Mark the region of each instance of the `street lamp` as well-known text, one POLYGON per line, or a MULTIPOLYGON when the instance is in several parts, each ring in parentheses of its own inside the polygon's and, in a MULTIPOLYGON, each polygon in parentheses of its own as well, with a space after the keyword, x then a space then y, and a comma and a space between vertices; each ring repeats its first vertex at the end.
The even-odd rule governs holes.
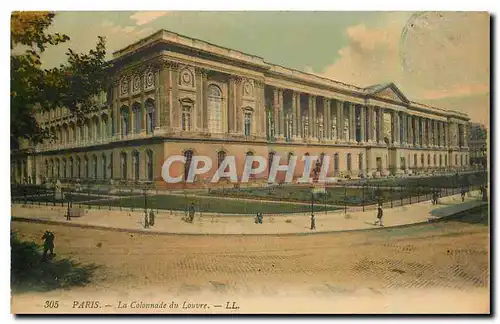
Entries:
POLYGON ((67 218, 66 218, 68 221, 71 220, 71 215, 70 213, 72 205, 71 196, 71 189, 69 189, 69 191, 66 196, 68 197, 67 202, 67 218))
POLYGON ((144 217, 144 227, 147 228, 149 227, 148 215, 147 208, 147 188, 146 186, 143 190, 144 194, 144 212, 145 216, 144 217))

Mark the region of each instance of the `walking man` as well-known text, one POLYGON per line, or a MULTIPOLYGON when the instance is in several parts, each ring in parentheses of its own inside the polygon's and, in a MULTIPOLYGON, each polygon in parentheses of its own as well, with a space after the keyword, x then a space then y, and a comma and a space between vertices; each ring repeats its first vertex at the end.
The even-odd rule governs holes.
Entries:
POLYGON ((315 218, 314 214, 311 214, 311 225, 310 229, 313 230, 317 229, 316 228, 315 223, 315 218))
POLYGON ((53 251, 54 251, 54 244, 55 236, 52 232, 48 231, 46 231, 42 237, 42 238, 44 241, 44 250, 42 259, 45 260, 47 259, 47 252, 50 252, 50 257, 52 257, 55 255, 53 251))
POLYGON ((192 202, 189 209, 189 222, 191 222, 192 223, 194 219, 195 211, 195 207, 193 202, 192 202))
POLYGON ((378 208, 377 216, 377 220, 374 223, 374 225, 380 224, 380 226, 383 226, 383 212, 382 205, 379 205, 378 208))
POLYGON ((155 220, 155 215, 153 209, 151 209, 149 213, 149 222, 150 226, 154 226, 155 220))
POLYGON ((461 194, 462 202, 464 202, 466 192, 465 188, 462 188, 461 190, 461 194))

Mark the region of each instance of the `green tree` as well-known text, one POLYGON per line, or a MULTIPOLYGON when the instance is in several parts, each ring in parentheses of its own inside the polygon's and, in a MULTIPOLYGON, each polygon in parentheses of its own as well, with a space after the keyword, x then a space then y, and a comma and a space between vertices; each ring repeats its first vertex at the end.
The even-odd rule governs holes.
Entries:
POLYGON ((110 66, 105 60, 106 52, 106 42, 104 37, 98 37, 96 47, 87 53, 76 53, 69 48, 67 52, 67 61, 57 67, 49 69, 43 69, 40 55, 50 46, 56 46, 69 40, 69 35, 56 33, 52 34, 47 33, 47 29, 52 23, 55 16, 54 12, 13 12, 11 16, 11 90, 10 94, 11 102, 11 148, 17 148, 19 138, 27 139, 34 143, 43 142, 44 139, 50 138, 53 134, 48 134, 41 129, 35 118, 35 113, 38 109, 45 111, 58 107, 66 107, 79 118, 94 105, 94 97, 107 88, 108 81, 107 72, 110 66))

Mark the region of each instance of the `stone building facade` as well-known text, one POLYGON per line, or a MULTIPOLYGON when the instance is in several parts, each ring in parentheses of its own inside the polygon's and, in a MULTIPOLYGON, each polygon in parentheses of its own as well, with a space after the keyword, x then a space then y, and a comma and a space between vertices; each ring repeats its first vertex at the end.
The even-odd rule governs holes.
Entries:
POLYGON ((487 166, 488 148, 487 131, 484 125, 476 123, 470 123, 469 130, 469 137, 468 142, 470 153, 470 164, 472 165, 485 167, 487 166))
MULTIPOLYGON (((79 121, 64 108, 38 114, 39 123, 54 134, 56 139, 48 143, 34 145, 24 144, 20 150, 12 153, 12 181, 39 183, 57 178, 62 181, 89 180, 108 183, 120 181, 162 184, 161 169, 164 160, 171 155, 184 155, 189 160, 192 155, 207 155, 214 161, 213 172, 218 168, 217 162, 228 155, 235 156, 239 175, 243 169, 245 157, 249 154, 280 158, 284 164, 291 155, 329 155, 331 160, 328 176, 346 177, 377 176, 466 167, 469 163, 467 136, 468 115, 459 112, 436 108, 410 101, 393 83, 361 88, 265 62, 262 58, 162 30, 114 53, 112 74, 114 81, 108 92, 96 99, 95 109, 79 121)), ((171 175, 185 173, 185 166, 179 163, 172 166, 171 175)), ((255 183, 267 177, 264 172, 254 177, 255 183)), ((198 183, 205 183, 208 176, 197 178, 198 183)), ((302 173, 299 161, 295 172, 302 173)))

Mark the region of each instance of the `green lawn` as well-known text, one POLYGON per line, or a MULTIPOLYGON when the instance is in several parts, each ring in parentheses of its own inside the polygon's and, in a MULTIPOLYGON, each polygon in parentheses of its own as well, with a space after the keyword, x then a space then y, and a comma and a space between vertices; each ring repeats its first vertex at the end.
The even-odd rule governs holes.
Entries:
MULTIPOLYGON (((196 211, 206 212, 242 214, 251 214, 259 212, 266 213, 286 213, 309 212, 312 208, 308 205, 302 205, 259 202, 255 202, 236 200, 219 199, 212 197, 189 197, 165 195, 159 195, 155 196, 148 196, 147 205, 148 208, 172 210, 186 210, 191 203, 194 202, 196 211)), ((121 199, 109 200, 103 200, 91 203, 94 205, 119 206, 130 208, 144 208, 144 197, 122 197, 121 199)), ((326 206, 317 205, 313 206, 315 211, 324 211, 326 206)), ((335 210, 336 208, 329 207, 328 210, 335 210)))
MULTIPOLYGON (((54 203, 58 204, 67 202, 67 198, 63 199, 56 199, 53 193, 45 193, 38 196, 31 196, 27 197, 28 204, 32 202, 38 204, 39 202, 43 204, 48 203, 54 203)), ((93 195, 83 194, 72 194, 71 199, 73 203, 76 203, 84 201, 91 200, 102 199, 102 197, 97 196, 93 195)), ((25 202, 24 198, 21 196, 17 196, 15 200, 17 203, 18 201, 25 202)))
MULTIPOLYGON (((251 188, 216 190, 211 190, 210 195, 213 196, 239 197, 255 198, 265 200, 269 200, 307 202, 311 202, 311 189, 306 187, 300 187, 284 186, 286 187, 262 188, 251 188)), ((345 205, 354 206, 365 204, 364 205, 372 204, 377 202, 377 194, 375 188, 363 188, 352 187, 348 188, 336 187, 327 188, 326 193, 315 193, 314 198, 315 204, 345 205)), ((411 196, 414 197, 418 194, 422 195, 431 193, 430 189, 408 188, 396 188, 392 190, 381 188, 380 192, 383 201, 398 200, 407 198, 411 196)))

